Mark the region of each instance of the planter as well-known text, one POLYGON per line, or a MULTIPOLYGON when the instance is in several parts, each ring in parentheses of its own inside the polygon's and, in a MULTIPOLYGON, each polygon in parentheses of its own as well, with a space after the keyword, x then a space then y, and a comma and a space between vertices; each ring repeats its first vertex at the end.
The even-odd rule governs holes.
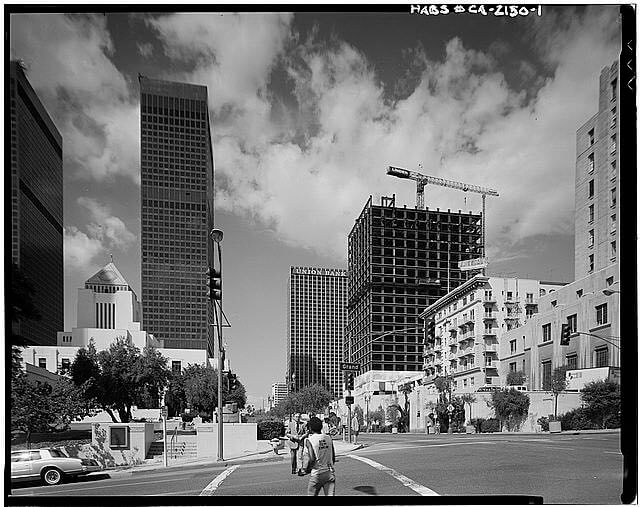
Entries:
POLYGON ((398 433, 398 428, 394 427, 392 429, 392 433, 394 434, 398 433))
POLYGON ((475 426, 471 425, 466 425, 465 428, 467 434, 474 434, 476 433, 476 429, 475 426))
POLYGON ((549 424, 549 432, 552 433, 560 433, 561 431, 561 422, 559 421, 550 421, 549 424))

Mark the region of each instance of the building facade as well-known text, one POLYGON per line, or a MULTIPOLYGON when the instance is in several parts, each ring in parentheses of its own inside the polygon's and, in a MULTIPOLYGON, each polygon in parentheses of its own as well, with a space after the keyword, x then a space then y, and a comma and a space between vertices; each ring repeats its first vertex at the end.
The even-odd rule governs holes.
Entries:
POLYGON ((272 384, 271 390, 270 403, 270 409, 276 406, 287 397, 288 393, 287 383, 278 382, 272 384))
POLYGON ((619 232, 618 228, 619 206, 618 197, 620 162, 618 146, 619 134, 619 125, 618 116, 620 104, 619 95, 619 77, 618 62, 614 62, 610 67, 605 67, 600 73, 598 112, 576 131, 575 210, 575 279, 579 280, 618 261, 619 232))
POLYGON ((342 361, 343 333, 346 325, 347 273, 342 269, 307 267, 295 267, 291 266, 288 283, 289 301, 287 340, 287 365, 288 379, 294 391, 316 383, 322 385, 336 398, 342 395, 342 374, 338 364, 342 361))
POLYGON ((28 80, 20 62, 12 61, 10 65, 9 86, 9 108, 11 131, 11 260, 22 272, 33 288, 32 298, 36 310, 41 317, 37 320, 26 320, 14 327, 14 332, 24 337, 30 344, 55 345, 57 331, 64 326, 63 260, 63 182, 62 137, 28 80))
POLYGON ((105 350, 119 339, 124 340, 142 351, 146 347, 153 347, 168 359, 168 366, 174 371, 179 371, 190 364, 206 365, 208 360, 206 350, 164 348, 162 341, 141 329, 140 314, 140 306, 135 293, 116 266, 111 261, 86 281, 83 288, 78 288, 77 311, 77 326, 70 331, 58 332, 56 345, 48 346, 30 346, 23 351, 22 356, 25 363, 62 375, 68 373, 79 349, 88 347, 91 342, 97 351, 105 350))
POLYGON ((369 199, 349 235, 348 252, 349 293, 347 339, 345 345, 345 358, 361 365, 360 374, 370 371, 420 372, 423 364, 423 334, 420 313, 448 292, 467 280, 470 274, 458 269, 458 261, 482 257, 481 215, 469 213, 401 208, 395 207, 395 198, 382 197, 381 205, 373 205, 369 199))
POLYGON ((454 390, 458 392, 472 392, 483 386, 504 384, 504 379, 499 379, 501 358, 505 357, 504 334, 524 326, 537 313, 539 299, 546 294, 554 292, 565 284, 558 282, 546 282, 528 279, 491 277, 476 275, 428 307, 420 316, 425 322, 433 319, 435 326, 435 343, 426 343, 424 357, 424 384, 429 386, 437 376, 451 376, 454 390))
POLYGON ((143 312, 146 329, 171 348, 207 350, 211 358, 214 354, 211 325, 213 313, 206 294, 206 271, 213 257, 209 233, 213 227, 213 161, 208 109, 207 88, 203 86, 155 80, 140 76, 141 140, 141 269, 143 312))

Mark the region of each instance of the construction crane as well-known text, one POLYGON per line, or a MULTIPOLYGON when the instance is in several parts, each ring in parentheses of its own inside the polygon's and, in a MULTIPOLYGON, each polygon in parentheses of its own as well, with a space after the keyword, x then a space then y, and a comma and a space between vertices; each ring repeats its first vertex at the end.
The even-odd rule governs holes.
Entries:
POLYGON ((427 184, 437 185, 467 192, 472 192, 482 194, 482 236, 483 256, 486 256, 485 247, 485 204, 486 196, 499 196, 498 192, 492 189, 470 184, 448 180, 443 178, 427 175, 406 169, 388 165, 387 174, 393 176, 416 181, 416 209, 424 210, 424 189, 427 184))

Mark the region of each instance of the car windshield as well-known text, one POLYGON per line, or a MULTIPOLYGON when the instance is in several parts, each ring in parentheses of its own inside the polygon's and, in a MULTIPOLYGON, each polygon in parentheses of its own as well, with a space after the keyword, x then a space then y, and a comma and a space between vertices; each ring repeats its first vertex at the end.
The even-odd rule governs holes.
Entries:
POLYGON ((61 457, 63 458, 67 456, 61 451, 57 449, 50 449, 49 452, 52 457, 61 457))

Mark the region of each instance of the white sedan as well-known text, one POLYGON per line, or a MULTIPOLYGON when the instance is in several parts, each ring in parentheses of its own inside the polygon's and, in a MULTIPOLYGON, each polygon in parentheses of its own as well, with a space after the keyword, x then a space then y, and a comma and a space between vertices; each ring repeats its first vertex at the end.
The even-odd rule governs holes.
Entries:
POLYGON ((16 481, 41 479, 46 485, 54 485, 60 483, 63 478, 82 475, 103 470, 103 466, 94 459, 74 458, 69 457, 60 450, 53 448, 45 448, 41 449, 11 451, 11 481, 16 481))

